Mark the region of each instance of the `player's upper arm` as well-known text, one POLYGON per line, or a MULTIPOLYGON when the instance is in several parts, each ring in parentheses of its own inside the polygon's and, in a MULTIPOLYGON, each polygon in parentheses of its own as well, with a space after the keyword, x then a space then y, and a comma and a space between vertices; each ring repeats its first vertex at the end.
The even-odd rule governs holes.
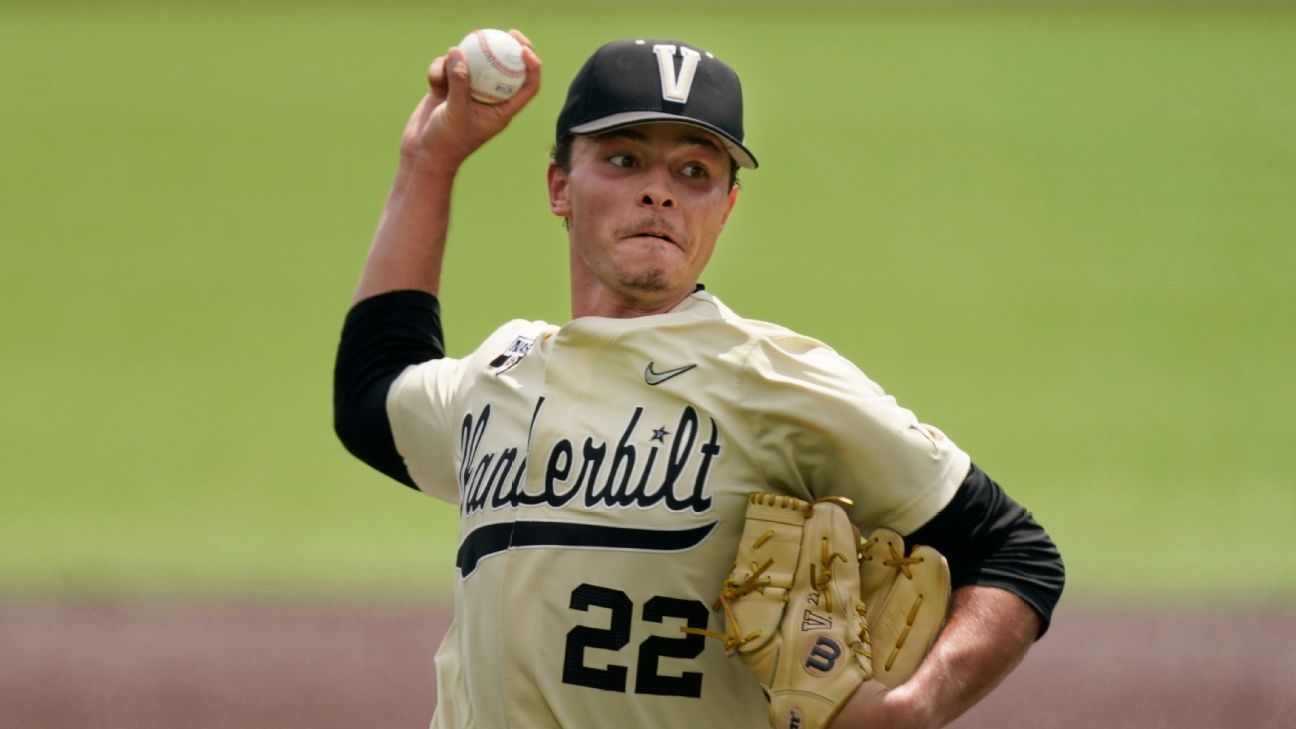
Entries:
POLYGON ((458 502, 460 498, 461 475, 458 471, 463 455, 465 416, 489 400, 491 386, 498 386, 498 380, 490 363, 524 332, 532 332, 544 323, 513 319, 491 333, 476 350, 462 358, 440 358, 408 367, 394 378, 386 394, 386 413, 396 451, 402 459, 409 476, 422 492, 447 501, 458 502))
POLYGON ((759 451, 767 458, 766 471, 772 478, 795 481, 813 496, 844 495, 856 501, 851 518, 864 530, 883 525, 907 535, 911 544, 930 544, 948 557, 954 586, 981 585, 998 587, 1017 594, 1041 616, 1041 633, 1047 628, 1064 583, 1064 569, 1058 550, 1034 517, 970 462, 970 458, 935 427, 923 424, 844 358, 814 340, 793 335, 762 341, 749 358, 746 377, 757 380, 742 393, 758 422, 759 451))
POLYGON ((952 497, 970 466, 970 458, 936 428, 922 423, 847 360, 822 343, 799 335, 770 336, 758 342, 748 358, 742 395, 756 425, 757 450, 766 460, 762 467, 771 481, 791 481, 814 496, 839 495, 854 499, 853 520, 866 527, 887 526, 903 533, 913 530, 935 515, 952 497))
POLYGON ((1049 536, 1029 511, 1013 499, 995 482, 975 465, 971 465, 960 487, 947 505, 923 526, 907 536, 908 543, 929 545, 941 552, 949 562, 953 588, 974 585, 998 587, 1014 593, 1034 609, 1041 617, 1040 636, 1046 631, 1065 584, 1065 570, 1060 553, 1049 536))
POLYGON ((396 452, 402 457, 409 476, 421 491, 446 501, 457 502, 459 498, 458 481, 455 472, 456 456, 454 449, 456 425, 454 399, 462 372, 462 360, 440 359, 409 367, 396 377, 388 391, 386 399, 386 411, 396 452))
POLYGON ((351 308, 345 320, 335 362, 333 399, 335 432, 348 451, 374 468, 413 488, 415 483, 396 447, 387 411, 388 393, 398 376, 411 365, 444 357, 438 301, 430 294, 419 291, 394 291, 365 299, 351 308))

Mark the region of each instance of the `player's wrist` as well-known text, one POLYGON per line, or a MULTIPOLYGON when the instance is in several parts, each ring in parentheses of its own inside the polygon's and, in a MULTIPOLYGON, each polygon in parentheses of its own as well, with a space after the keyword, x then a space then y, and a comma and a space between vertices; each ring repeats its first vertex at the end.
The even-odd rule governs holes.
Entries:
POLYGON ((407 178, 424 180, 449 182, 453 180, 468 155, 455 154, 440 150, 430 150, 422 148, 411 150, 402 150, 399 168, 399 174, 407 178))
POLYGON ((941 725, 933 709, 932 703, 921 696, 921 691, 911 682, 890 689, 876 680, 869 680, 862 683, 845 703, 828 729, 866 729, 884 726, 890 729, 934 729, 941 725))
POLYGON ((935 703, 927 697, 922 696, 917 683, 912 680, 887 691, 884 702, 888 706, 890 715, 896 717, 898 722, 892 726, 914 729, 934 729, 942 725, 935 712, 935 703))

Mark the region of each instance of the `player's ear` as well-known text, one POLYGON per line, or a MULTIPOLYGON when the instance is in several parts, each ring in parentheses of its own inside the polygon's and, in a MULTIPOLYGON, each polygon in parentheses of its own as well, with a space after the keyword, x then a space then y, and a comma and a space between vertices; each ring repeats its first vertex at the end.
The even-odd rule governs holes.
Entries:
POLYGON ((568 194, 568 175, 558 165, 550 163, 547 174, 550 206, 552 214, 561 217, 568 217, 572 211, 568 194))
POLYGON ((722 225, 726 222, 738 198, 739 192, 739 187, 736 183, 730 186, 727 205, 722 221, 722 225))

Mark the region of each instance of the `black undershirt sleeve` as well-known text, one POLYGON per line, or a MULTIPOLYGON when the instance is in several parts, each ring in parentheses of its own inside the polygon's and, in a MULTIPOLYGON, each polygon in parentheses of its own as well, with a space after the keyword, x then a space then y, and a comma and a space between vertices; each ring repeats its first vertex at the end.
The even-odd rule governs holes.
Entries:
POLYGON ((1049 536, 1028 511, 1006 494, 1002 488, 973 464, 950 503, 927 523, 905 538, 908 543, 930 545, 945 555, 949 563, 953 588, 971 585, 993 586, 1013 592, 1033 608, 1041 617, 1040 637, 1047 631, 1053 611, 1061 595, 1065 579, 1064 566, 1059 552, 1049 536))
POLYGON ((417 488, 396 448, 386 410, 387 393, 396 378, 406 367, 444 356, 443 336, 438 299, 430 293, 410 289, 380 294, 358 302, 346 315, 335 362, 333 403, 335 432, 348 451, 370 466, 412 488, 417 488))

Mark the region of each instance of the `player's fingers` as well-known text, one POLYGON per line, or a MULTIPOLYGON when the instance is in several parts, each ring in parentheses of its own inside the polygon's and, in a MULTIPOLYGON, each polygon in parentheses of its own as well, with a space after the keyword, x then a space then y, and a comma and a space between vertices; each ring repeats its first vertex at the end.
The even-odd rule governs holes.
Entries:
POLYGON ((458 117, 466 119, 469 112, 468 104, 471 103, 471 81, 467 61, 462 50, 456 47, 451 49, 446 53, 445 72, 448 87, 448 91, 445 97, 450 110, 458 117))
POLYGON ((526 48, 533 48, 534 46, 528 37, 519 30, 515 29, 510 29, 508 32, 511 36, 526 48))
POLYGON ((522 57, 526 70, 526 77, 522 85, 513 97, 507 102, 506 110, 509 114, 514 113, 529 101, 539 90, 541 79, 541 70, 542 64, 539 58, 529 46, 524 46, 522 50, 522 57))
POLYGON ((446 56, 443 55, 436 58, 430 65, 428 69, 428 77, 429 87, 433 94, 442 98, 446 97, 447 89, 447 82, 445 74, 446 56))

